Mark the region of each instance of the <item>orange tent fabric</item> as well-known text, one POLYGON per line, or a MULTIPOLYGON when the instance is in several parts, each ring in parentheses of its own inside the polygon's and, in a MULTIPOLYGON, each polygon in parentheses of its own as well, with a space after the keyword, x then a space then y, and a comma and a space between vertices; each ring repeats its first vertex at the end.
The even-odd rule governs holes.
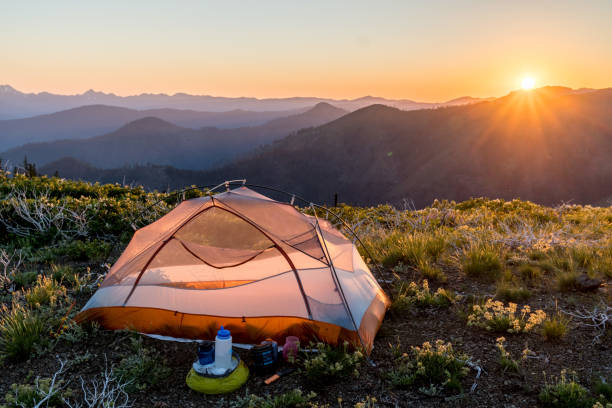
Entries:
POLYGON ((325 220, 303 214, 291 205, 273 200, 245 187, 214 195, 185 201, 159 220, 137 231, 121 256, 113 266, 102 285, 76 317, 77 322, 96 321, 108 329, 132 329, 140 332, 182 339, 213 339, 218 328, 222 325, 231 330, 235 342, 254 344, 271 337, 282 344, 287 335, 296 335, 304 342, 321 340, 334 345, 344 341, 363 346, 369 352, 389 304, 389 300, 360 256, 355 245, 325 220))

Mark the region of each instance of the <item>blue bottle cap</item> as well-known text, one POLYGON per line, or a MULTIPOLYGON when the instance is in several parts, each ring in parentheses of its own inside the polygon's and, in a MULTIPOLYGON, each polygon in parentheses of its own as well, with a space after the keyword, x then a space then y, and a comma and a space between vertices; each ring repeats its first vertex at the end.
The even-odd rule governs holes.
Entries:
POLYGON ((222 325, 217 334, 217 336, 218 338, 223 340, 228 339, 231 337, 230 332, 229 330, 225 329, 224 328, 222 325))

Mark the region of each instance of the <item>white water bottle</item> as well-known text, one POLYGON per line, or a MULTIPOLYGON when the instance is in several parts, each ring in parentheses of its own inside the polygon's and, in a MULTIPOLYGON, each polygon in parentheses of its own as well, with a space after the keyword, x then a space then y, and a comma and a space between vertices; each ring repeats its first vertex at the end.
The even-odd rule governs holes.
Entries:
POLYGON ((232 338, 229 330, 225 329, 222 325, 215 339, 215 368, 225 370, 230 369, 232 365, 232 338))

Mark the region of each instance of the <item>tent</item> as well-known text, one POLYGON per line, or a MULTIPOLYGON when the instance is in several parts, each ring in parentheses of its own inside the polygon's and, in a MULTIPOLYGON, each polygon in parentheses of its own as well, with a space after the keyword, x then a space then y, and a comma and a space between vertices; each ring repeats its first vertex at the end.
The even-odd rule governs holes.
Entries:
POLYGON ((253 344, 272 337, 282 345, 286 336, 296 335, 304 342, 320 340, 334 345, 346 341, 356 345, 361 344, 369 352, 389 304, 389 300, 358 253, 356 246, 326 220, 300 213, 293 205, 273 200, 243 186, 219 194, 186 200, 160 219, 136 231, 130 243, 111 269, 100 287, 76 317, 76 322, 95 321, 106 329, 126 329, 178 339, 213 339, 218 328, 222 325, 231 330, 234 342, 253 344))

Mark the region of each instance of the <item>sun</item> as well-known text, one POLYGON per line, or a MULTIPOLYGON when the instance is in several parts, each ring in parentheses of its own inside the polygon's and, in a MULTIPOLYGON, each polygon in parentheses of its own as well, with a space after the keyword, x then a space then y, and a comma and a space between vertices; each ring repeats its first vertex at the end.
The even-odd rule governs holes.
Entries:
POLYGON ((523 78, 521 83, 522 89, 527 90, 533 89, 535 85, 535 79, 531 77, 526 77, 524 78, 523 78))

